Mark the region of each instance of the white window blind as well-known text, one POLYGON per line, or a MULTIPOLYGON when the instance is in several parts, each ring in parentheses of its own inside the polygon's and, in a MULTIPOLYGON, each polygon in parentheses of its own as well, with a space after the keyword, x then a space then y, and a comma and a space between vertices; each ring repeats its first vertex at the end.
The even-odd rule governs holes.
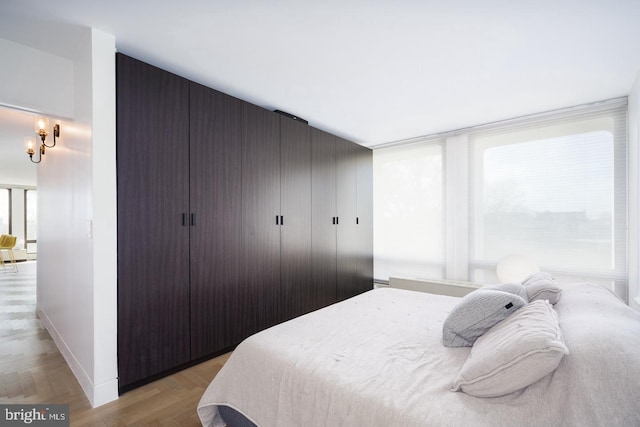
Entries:
POLYGON ((496 264, 503 257, 516 254, 524 255, 562 281, 589 281, 607 286, 626 299, 627 279, 627 192, 626 99, 604 105, 599 104, 456 132, 446 137, 374 149, 374 275, 377 280, 388 280, 389 276, 418 278, 467 280, 482 283, 497 283, 496 264))
POLYGON ((494 267, 498 260, 513 253, 525 255, 547 271, 557 272, 564 280, 597 281, 613 289, 626 287, 626 108, 611 109, 491 131, 470 134, 470 205, 471 209, 470 238, 470 281, 495 281, 494 267))
POLYGON ((444 140, 438 140, 377 150, 373 152, 374 175, 374 277, 387 281, 389 276, 435 278, 442 278, 445 265, 444 247, 443 158, 443 148, 444 140))

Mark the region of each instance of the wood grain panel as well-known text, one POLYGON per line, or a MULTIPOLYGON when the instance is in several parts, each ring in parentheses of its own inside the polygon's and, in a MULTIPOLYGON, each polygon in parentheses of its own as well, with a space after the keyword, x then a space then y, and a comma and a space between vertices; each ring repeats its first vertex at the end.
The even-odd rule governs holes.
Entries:
POLYGON ((332 224, 336 214, 335 136, 312 127, 311 131, 312 151, 312 249, 313 253, 312 270, 312 281, 310 291, 313 296, 311 299, 316 305, 315 309, 334 303, 337 297, 336 290, 336 276, 337 272, 336 257, 336 225, 332 224))
POLYGON ((362 292, 372 289, 373 285, 373 166, 372 161, 373 155, 371 149, 361 146, 357 146, 357 215, 359 220, 357 227, 358 261, 356 290, 362 292))
POLYGON ((118 53, 117 66, 118 256, 118 343, 121 391, 196 359, 220 353, 255 332, 292 317, 333 303, 368 289, 372 278, 372 183, 370 150, 360 151, 355 144, 171 74, 118 53))
POLYGON ((189 150, 188 115, 188 82, 184 79, 118 53, 117 60, 117 119, 118 217, 118 355, 120 387, 189 361, 189 262, 188 227, 182 226, 182 214, 189 211, 188 154, 189 150))
POLYGON ((243 320, 238 318, 243 296, 239 291, 241 280, 242 237, 241 156, 242 101, 192 82, 190 88, 190 125, 191 213, 195 215, 195 223, 190 227, 191 253, 191 356, 195 359, 237 344, 244 336, 237 323, 243 320))
POLYGON ((283 320, 283 312, 280 306, 280 227, 276 222, 276 216, 281 216, 280 203, 280 158, 279 115, 250 104, 244 103, 243 108, 242 168, 242 208, 244 277, 241 286, 243 294, 238 309, 242 313, 241 324, 245 333, 249 334, 273 325, 283 320))
POLYGON ((336 249, 337 253, 337 296, 340 301, 358 294, 356 275, 358 264, 357 226, 356 222, 357 212, 356 190, 357 186, 357 161, 355 144, 340 138, 336 138, 336 209, 339 220, 337 227, 336 249))
POLYGON ((313 298, 311 282, 312 249, 311 238, 311 222, 312 218, 311 203, 311 138, 310 127, 286 117, 280 117, 281 133, 281 211, 283 215, 284 223, 281 227, 281 273, 282 297, 286 318, 289 319, 317 308, 313 298))

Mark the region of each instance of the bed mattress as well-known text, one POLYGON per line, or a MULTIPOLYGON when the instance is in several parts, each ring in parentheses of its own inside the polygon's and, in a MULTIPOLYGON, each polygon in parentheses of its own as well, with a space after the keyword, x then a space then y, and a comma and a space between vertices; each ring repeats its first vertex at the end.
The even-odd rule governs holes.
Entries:
POLYGON ((197 409, 204 426, 225 426, 217 407, 223 405, 235 409, 258 426, 423 426, 427 425, 468 426, 514 426, 564 425, 599 426, 640 425, 640 314, 626 306, 609 290, 594 285, 585 284, 563 290, 562 298, 555 307, 569 352, 554 372, 520 391, 496 398, 479 398, 452 391, 452 383, 469 354, 470 347, 450 348, 442 345, 442 329, 444 320, 459 298, 394 289, 377 289, 260 332, 241 343, 205 392, 197 409))

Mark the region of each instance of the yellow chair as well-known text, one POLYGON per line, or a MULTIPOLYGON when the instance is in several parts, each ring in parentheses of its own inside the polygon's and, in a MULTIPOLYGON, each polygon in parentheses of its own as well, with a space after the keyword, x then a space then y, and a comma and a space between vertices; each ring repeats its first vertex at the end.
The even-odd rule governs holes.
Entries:
POLYGON ((8 235, 0 235, 0 262, 2 265, 4 270, 6 270, 5 262, 3 256, 3 252, 7 251, 9 255, 9 260, 12 265, 15 272, 18 272, 18 269, 13 250, 16 244, 17 239, 16 236, 8 235))

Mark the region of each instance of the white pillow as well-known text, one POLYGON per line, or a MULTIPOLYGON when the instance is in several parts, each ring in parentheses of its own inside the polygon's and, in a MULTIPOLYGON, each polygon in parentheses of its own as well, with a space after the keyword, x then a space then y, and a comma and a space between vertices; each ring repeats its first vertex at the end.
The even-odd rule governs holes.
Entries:
POLYGON ((555 311, 547 301, 539 300, 526 305, 492 328, 476 340, 465 363, 453 382, 453 391, 460 391, 476 397, 495 397, 505 395, 524 388, 554 371, 568 350, 564 343, 555 311))
POLYGON ((525 300, 519 296, 511 293, 495 290, 481 288, 464 296, 449 313, 443 324, 443 344, 447 347, 471 347, 476 339, 495 325, 526 304, 525 300))
POLYGON ((503 283, 499 284, 482 286, 481 290, 496 290, 511 293, 519 296, 525 300, 525 302, 529 302, 528 298, 528 294, 526 289, 523 285, 516 283, 503 283))
POLYGON ((556 285, 555 280, 549 273, 543 272, 533 274, 523 281, 523 285, 527 291, 529 303, 536 300, 547 300, 552 304, 557 304, 561 294, 561 289, 556 285))

